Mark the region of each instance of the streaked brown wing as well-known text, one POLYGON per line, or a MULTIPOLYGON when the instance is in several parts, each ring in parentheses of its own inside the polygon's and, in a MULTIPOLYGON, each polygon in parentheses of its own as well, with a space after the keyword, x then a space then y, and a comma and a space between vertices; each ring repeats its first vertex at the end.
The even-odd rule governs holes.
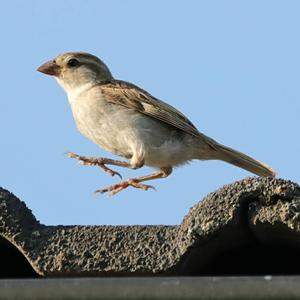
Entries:
POLYGON ((150 95, 149 93, 130 83, 115 80, 115 81, 108 83, 100 85, 101 90, 106 100, 112 103, 124 106, 130 109, 134 109, 144 114, 152 117, 177 128, 187 133, 192 135, 197 136, 201 135, 194 125, 180 112, 170 105, 150 95))

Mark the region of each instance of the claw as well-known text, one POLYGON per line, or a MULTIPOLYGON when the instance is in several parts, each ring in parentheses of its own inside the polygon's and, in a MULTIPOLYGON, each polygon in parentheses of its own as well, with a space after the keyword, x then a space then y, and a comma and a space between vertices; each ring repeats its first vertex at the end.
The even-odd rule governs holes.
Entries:
MULTIPOLYGON (((172 171, 172 167, 163 167, 159 171, 152 174, 147 175, 129 179, 125 181, 121 181, 120 183, 107 187, 103 189, 96 190, 95 193, 109 193, 110 195, 114 195, 120 192, 130 186, 141 189, 145 190, 152 189, 156 191, 155 187, 151 185, 148 185, 141 183, 147 180, 151 180, 160 178, 164 178, 170 175, 172 171)), ((97 166, 104 170, 107 173, 112 176, 118 175, 122 179, 121 174, 107 167, 106 165, 112 165, 134 169, 142 167, 142 164, 140 165, 133 166, 128 162, 105 158, 100 157, 98 158, 93 157, 81 156, 71 152, 68 152, 65 154, 72 158, 78 159, 80 164, 84 165, 97 166)))
POLYGON ((137 181, 133 179, 128 179, 127 182, 128 180, 128 184, 136 188, 144 189, 146 192, 149 188, 150 189, 156 190, 154 186, 150 185, 147 185, 137 181))
POLYGON ((122 177, 120 173, 109 168, 101 161, 104 159, 98 158, 92 158, 78 155, 74 153, 70 152, 67 152, 65 153, 68 157, 78 159, 80 165, 97 166, 104 170, 107 173, 112 176, 114 176, 116 175, 122 179, 122 177))
POLYGON ((112 176, 112 177, 116 175, 122 180, 122 176, 119 172, 115 171, 112 170, 106 167, 106 170, 105 170, 108 174, 112 176))
POLYGON ((132 187, 141 189, 145 190, 152 189, 156 191, 155 187, 153 186, 144 184, 137 181, 133 179, 129 179, 126 181, 124 181, 114 185, 101 189, 95 191, 95 193, 99 193, 103 194, 108 192, 111 196, 112 196, 120 192, 125 189, 129 186, 133 186, 132 187))
POLYGON ((79 158, 79 155, 76 154, 71 152, 65 152, 66 155, 71 158, 79 158))

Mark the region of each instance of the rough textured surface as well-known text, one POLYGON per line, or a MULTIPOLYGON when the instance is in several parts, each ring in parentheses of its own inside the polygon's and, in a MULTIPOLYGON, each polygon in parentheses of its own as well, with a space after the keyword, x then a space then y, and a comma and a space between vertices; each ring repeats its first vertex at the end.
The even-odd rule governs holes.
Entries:
MULTIPOLYGON (((58 276, 153 275, 254 274, 269 273, 280 274, 286 272, 295 274, 300 272, 300 265, 296 262, 292 263, 300 249, 300 188, 297 184, 280 179, 255 177, 246 179, 226 186, 210 194, 192 208, 179 226, 46 226, 39 223, 25 204, 8 191, 0 188, 0 234, 3 238, 0 242, 0 248, 8 249, 7 253, 20 252, 25 257, 36 274, 43 276, 58 276), (283 257, 282 264, 274 264, 279 254, 283 257)), ((9 269, 9 257, 5 260, 9 269)))

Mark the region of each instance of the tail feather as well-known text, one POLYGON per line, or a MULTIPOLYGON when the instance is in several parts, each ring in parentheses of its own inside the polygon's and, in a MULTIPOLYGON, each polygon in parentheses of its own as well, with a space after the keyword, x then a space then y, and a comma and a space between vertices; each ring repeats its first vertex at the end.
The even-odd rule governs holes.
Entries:
POLYGON ((270 167, 264 163, 250 157, 240 152, 220 144, 215 144, 214 146, 217 151, 218 155, 218 159, 222 160, 238 167, 242 168, 255 174, 259 176, 265 176, 263 177, 270 176, 274 177, 276 176, 276 172, 270 167))

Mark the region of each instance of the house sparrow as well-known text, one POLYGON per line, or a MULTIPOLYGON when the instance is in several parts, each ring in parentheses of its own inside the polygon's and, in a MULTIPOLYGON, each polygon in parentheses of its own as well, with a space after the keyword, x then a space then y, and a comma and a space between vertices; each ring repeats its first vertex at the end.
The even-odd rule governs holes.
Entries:
POLYGON ((109 69, 100 59, 93 55, 81 52, 70 52, 58 56, 54 59, 40 66, 38 71, 55 77, 67 94, 76 124, 80 132, 102 148, 115 154, 126 158, 129 162, 102 158, 96 158, 83 156, 72 153, 67 153, 70 157, 78 159, 83 165, 96 165, 112 176, 121 175, 106 166, 112 165, 134 169, 140 168, 144 165, 160 169, 152 174, 130 179, 97 191, 101 193, 109 192, 115 194, 130 186, 146 190, 155 187, 142 183, 149 180, 167 177, 171 174, 173 167, 184 164, 194 159, 205 160, 222 160, 261 176, 275 176, 276 174, 269 166, 246 155, 221 144, 200 132, 196 128, 183 114, 170 105, 154 97, 144 90, 128 82, 114 79, 109 69))

